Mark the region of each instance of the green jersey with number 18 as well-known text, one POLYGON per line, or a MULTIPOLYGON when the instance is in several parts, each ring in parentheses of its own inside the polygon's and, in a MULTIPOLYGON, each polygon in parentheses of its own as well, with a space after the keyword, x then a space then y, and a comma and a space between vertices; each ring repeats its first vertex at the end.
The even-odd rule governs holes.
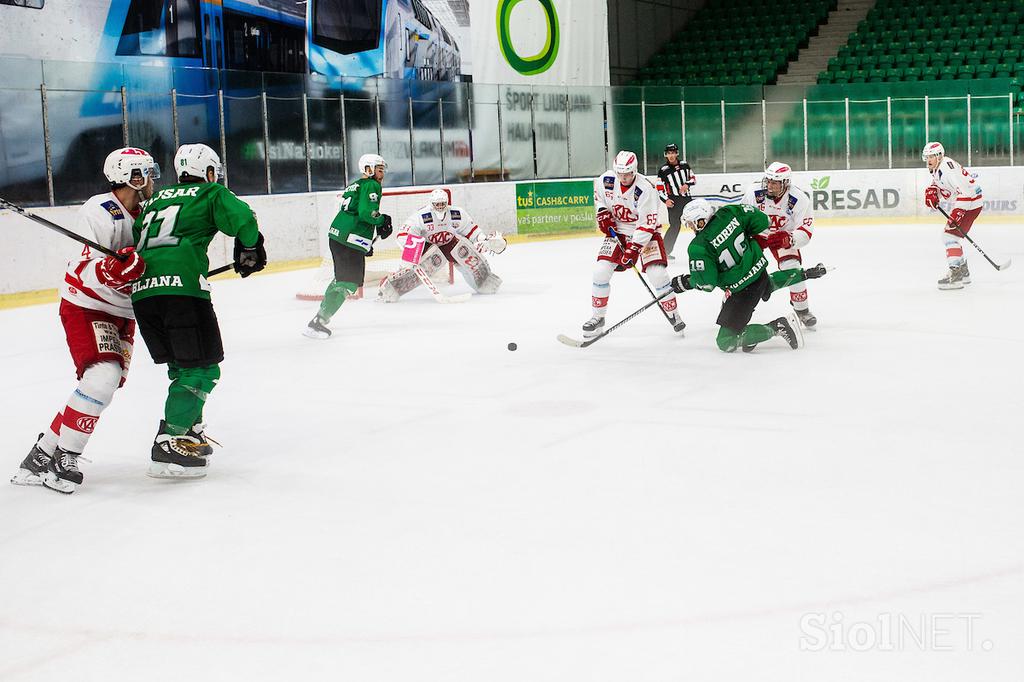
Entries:
POLYGON ((222 185, 215 183, 182 183, 158 190, 134 223, 133 230, 137 250, 146 263, 144 275, 132 285, 132 302, 159 295, 181 295, 210 300, 210 287, 206 280, 209 269, 208 246, 218 232, 237 238, 246 246, 256 245, 259 231, 255 215, 250 207, 222 185))
POLYGON ((688 248, 690 280, 694 286, 708 292, 717 287, 733 293, 740 291, 757 279, 768 264, 760 245, 752 237, 768 229, 769 218, 755 207, 747 205, 729 205, 718 209, 702 230, 695 235, 688 248))

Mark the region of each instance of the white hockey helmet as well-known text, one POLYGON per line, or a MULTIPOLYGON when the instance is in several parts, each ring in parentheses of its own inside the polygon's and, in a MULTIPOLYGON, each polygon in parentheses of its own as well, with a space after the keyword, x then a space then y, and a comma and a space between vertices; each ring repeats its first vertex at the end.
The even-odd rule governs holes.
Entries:
POLYGON ((179 179, 184 174, 208 181, 208 169, 214 169, 214 182, 222 177, 222 165, 219 155, 211 148, 204 144, 186 144, 179 147, 174 158, 175 178, 179 179))
POLYGON ((372 175, 377 166, 382 166, 386 169, 387 165, 383 157, 377 154, 363 154, 358 161, 358 168, 361 173, 366 173, 367 167, 371 168, 370 176, 372 175))
POLYGON ((695 232, 700 232, 706 225, 714 214, 716 209, 714 205, 707 200, 702 198, 696 198, 687 203, 683 209, 681 217, 685 226, 695 232))
POLYGON ((630 151, 623 150, 618 152, 614 160, 613 167, 614 172, 619 175, 630 174, 634 174, 637 170, 638 164, 636 154, 630 151))
POLYGON ((922 151, 922 160, 926 162, 928 161, 929 157, 934 156, 943 157, 945 154, 944 148, 942 144, 938 142, 929 142, 924 147, 922 151))
POLYGON ((142 149, 131 147, 125 147, 111 152, 104 161, 103 170, 104 175, 110 184, 114 186, 126 185, 139 190, 144 187, 150 178, 155 180, 160 178, 160 168, 149 153, 142 149))
POLYGON ((767 193, 769 182, 781 182, 781 190, 779 194, 775 195, 768 195, 774 198, 780 197, 789 190, 791 183, 792 170, 789 165, 779 162, 773 162, 767 167, 762 183, 762 187, 767 193))
POLYGON ((432 191, 430 197, 430 203, 434 211, 442 212, 448 209, 449 201, 448 194, 444 189, 438 188, 432 191))

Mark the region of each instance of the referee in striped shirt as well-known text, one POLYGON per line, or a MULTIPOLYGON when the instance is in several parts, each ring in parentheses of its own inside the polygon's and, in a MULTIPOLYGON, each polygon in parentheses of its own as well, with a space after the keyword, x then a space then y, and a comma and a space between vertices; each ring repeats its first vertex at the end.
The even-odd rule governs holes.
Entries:
POLYGON ((665 243, 666 251, 671 254, 680 231, 681 223, 681 215, 684 207, 691 199, 689 194, 691 186, 695 185, 696 177, 687 163, 679 159, 679 152, 677 144, 668 144, 664 150, 666 162, 659 170, 658 175, 667 197, 665 202, 668 210, 669 222, 669 228, 665 236, 665 243))

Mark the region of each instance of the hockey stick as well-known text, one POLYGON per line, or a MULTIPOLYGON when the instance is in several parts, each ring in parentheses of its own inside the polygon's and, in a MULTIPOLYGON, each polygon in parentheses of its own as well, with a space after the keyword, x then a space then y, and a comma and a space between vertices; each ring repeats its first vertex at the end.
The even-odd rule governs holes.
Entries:
POLYGON ((675 292, 671 289, 663 295, 654 298, 649 302, 625 318, 593 338, 582 341, 577 340, 562 334, 557 336, 558 341, 566 345, 579 348, 584 348, 589 346, 608 335, 613 331, 639 315, 652 306, 658 304, 662 300, 675 292))
POLYGON ((937 210, 953 225, 957 233, 964 238, 992 265, 998 272, 1009 268, 1012 264, 1011 259, 1007 259, 1004 263, 998 264, 989 257, 985 252, 967 233, 963 232, 958 223, 954 222, 950 215, 940 206, 937 206, 937 210))
POLYGON ((422 284, 429 290, 435 301, 445 304, 454 303, 461 303, 469 300, 471 294, 461 294, 450 297, 445 295, 444 296, 419 264, 413 266, 413 271, 422 284))
POLYGON ((55 223, 47 219, 26 210, 0 197, 0 209, 8 209, 17 213, 24 217, 59 233, 93 249, 105 255, 114 257, 121 261, 125 260, 128 256, 119 255, 115 252, 93 241, 55 223))
MULTIPOLYGON (((653 299, 657 296, 649 285, 635 262, 631 263, 631 267, 638 277, 653 299)), ((659 306, 659 308, 665 318, 674 329, 676 324, 668 313, 663 307, 659 306)), ((617 239, 621 245, 625 237, 616 232, 615 229, 610 227, 609 232, 612 237, 617 239)))

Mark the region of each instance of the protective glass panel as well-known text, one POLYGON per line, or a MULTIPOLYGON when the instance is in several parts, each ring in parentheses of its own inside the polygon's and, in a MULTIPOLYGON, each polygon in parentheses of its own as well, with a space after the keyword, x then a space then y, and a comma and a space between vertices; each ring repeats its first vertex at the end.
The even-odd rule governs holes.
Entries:
POLYGON ((851 168, 888 168, 888 121, 886 100, 869 100, 863 101, 851 99, 849 106, 850 116, 850 160, 851 168))
POLYGON ((54 173, 55 202, 61 204, 81 201, 109 187, 102 174, 103 160, 110 151, 123 146, 121 104, 120 93, 48 91, 49 124, 51 143, 51 156, 54 173))
POLYGON ((972 96, 971 137, 972 165, 1009 165, 1009 155, 1010 117, 1009 113, 1008 96, 972 96))
POLYGON ((224 96, 224 111, 226 150, 226 167, 225 174, 227 186, 236 194, 241 195, 266 193, 267 189, 265 164, 267 151, 264 147, 262 102, 260 96, 244 97, 234 97, 224 96))
POLYGON ((267 110, 269 138, 268 152, 271 170, 271 187, 273 193, 307 192, 306 156, 304 137, 302 102, 301 98, 280 98, 267 96, 267 110))
POLYGON ((569 148, 568 177, 589 177, 598 175, 606 169, 607 150, 606 133, 604 122, 604 102, 605 90, 601 88, 569 88, 570 107, 569 114, 569 148))
POLYGON ((339 98, 317 98, 308 99, 312 185, 314 191, 336 190, 343 186, 344 182, 341 135, 341 107, 339 98))
POLYGON ((726 146, 724 152, 726 159, 726 168, 731 172, 763 170, 765 152, 762 131, 762 108, 760 103, 745 102, 733 103, 727 102, 725 108, 726 146))
POLYGON ((0 196, 18 204, 39 205, 48 203, 42 115, 40 93, 32 90, 17 91, 5 90, 0 92, 0 140, 3 140, 4 152, 0 157, 0 196))

